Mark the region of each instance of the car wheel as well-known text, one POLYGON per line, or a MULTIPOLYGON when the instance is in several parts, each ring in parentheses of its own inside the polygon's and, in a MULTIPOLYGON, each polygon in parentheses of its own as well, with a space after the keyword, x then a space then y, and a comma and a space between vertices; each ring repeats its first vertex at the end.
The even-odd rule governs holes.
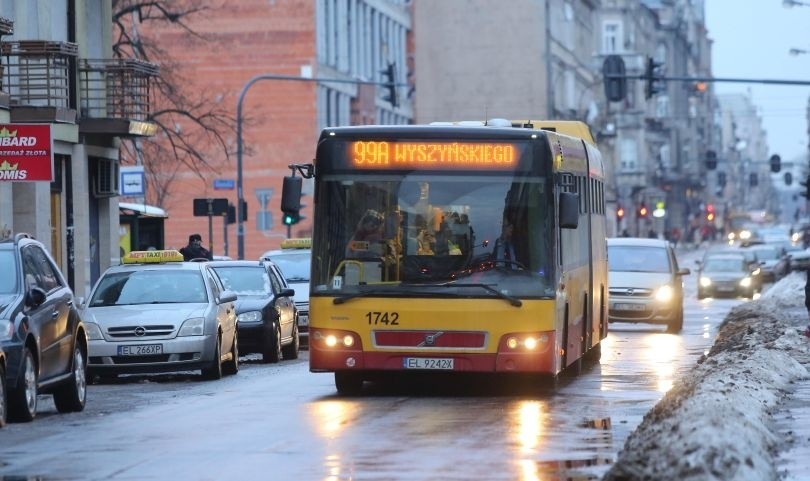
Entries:
POLYGON ((202 375, 205 379, 212 380, 217 380, 221 379, 223 374, 221 358, 221 335, 217 336, 213 359, 208 367, 202 369, 202 375))
POLYGON ((282 347, 282 354, 284 359, 287 360, 297 359, 299 354, 300 345, 299 340, 298 326, 294 324, 292 335, 292 342, 286 346, 282 347))
POLYGON ((672 319, 668 322, 667 332, 672 333, 678 333, 682 331, 683 327, 683 311, 681 307, 672 319))
POLYGON ((231 360, 225 363, 224 369, 225 373, 229 375, 234 375, 238 373, 239 369, 239 354, 238 341, 238 337, 235 333, 231 349, 231 360))
POLYGON ((343 372, 339 371, 334 374, 336 389, 340 395, 348 396, 352 396, 360 394, 364 380, 357 372, 343 372))
POLYGON ((23 348, 23 368, 17 386, 9 392, 9 417, 14 420, 24 422, 29 422, 33 420, 36 415, 37 407, 38 383, 36 366, 33 355, 28 347, 23 348))
POLYGON ((0 429, 6 425, 7 417, 7 407, 6 384, 6 373, 4 365, 0 364, 0 429))
POLYGON ((262 361, 266 363, 277 363, 282 359, 282 354, 280 336, 280 331, 277 323, 273 322, 271 326, 265 334, 262 350, 262 361))
POLYGON ((54 393, 54 402, 57 409, 60 413, 71 412, 78 412, 84 409, 86 401, 87 382, 85 357, 80 347, 75 345, 72 363, 72 374, 69 382, 58 388, 54 393))

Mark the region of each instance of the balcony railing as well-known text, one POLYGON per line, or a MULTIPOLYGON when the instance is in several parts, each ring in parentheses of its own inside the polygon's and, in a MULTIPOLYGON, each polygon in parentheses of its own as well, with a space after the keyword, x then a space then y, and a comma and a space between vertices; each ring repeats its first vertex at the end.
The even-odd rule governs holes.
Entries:
POLYGON ((3 90, 10 94, 11 106, 54 107, 58 109, 70 109, 70 67, 77 57, 78 49, 76 43, 36 40, 2 42, 0 46, 0 54, 4 57, 2 77, 3 81, 3 90))
POLYGON ((150 111, 150 81, 159 75, 159 67, 154 64, 135 59, 82 59, 79 63, 81 102, 81 118, 98 119, 123 119, 137 121, 147 121, 150 111))

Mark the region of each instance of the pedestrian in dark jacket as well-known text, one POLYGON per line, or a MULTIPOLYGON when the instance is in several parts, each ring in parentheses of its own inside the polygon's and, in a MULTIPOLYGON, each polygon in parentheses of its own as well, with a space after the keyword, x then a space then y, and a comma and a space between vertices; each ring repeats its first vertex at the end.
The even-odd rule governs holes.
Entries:
POLYGON ((188 245, 180 249, 180 253, 184 256, 184 261, 189 261, 193 259, 204 259, 213 260, 212 253, 202 246, 202 238, 200 234, 193 234, 189 236, 188 245))

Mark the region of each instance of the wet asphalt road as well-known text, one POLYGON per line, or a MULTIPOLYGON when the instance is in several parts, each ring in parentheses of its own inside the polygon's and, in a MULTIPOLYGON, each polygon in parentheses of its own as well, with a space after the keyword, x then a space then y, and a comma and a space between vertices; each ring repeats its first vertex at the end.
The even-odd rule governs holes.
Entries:
MULTIPOLYGON (((475 377, 456 380, 423 377, 405 385, 367 385, 363 398, 337 398, 331 375, 309 373, 305 351, 300 359, 270 366, 245 357, 239 375, 214 382, 201 381, 194 375, 130 376, 111 384, 90 385, 86 411, 60 416, 48 397, 41 397, 40 414, 32 424, 11 424, 0 432, 0 476, 60 480, 105 480, 261 478, 313 480, 442 479, 530 480, 597 479, 608 469, 630 433, 678 376, 686 374, 697 358, 711 347, 716 329, 730 308, 742 300, 696 300, 696 273, 686 277, 685 330, 679 335, 666 334, 661 326, 612 324, 600 364, 592 365, 576 378, 564 379, 556 390, 513 379, 475 377)), ((693 269, 699 252, 682 253, 681 265, 693 269)))

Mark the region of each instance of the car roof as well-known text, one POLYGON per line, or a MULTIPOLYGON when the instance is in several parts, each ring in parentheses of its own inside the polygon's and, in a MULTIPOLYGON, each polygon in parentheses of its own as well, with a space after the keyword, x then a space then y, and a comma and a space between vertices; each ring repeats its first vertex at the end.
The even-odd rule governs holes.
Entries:
POLYGON ((654 247, 658 247, 665 248, 669 246, 669 241, 661 239, 651 238, 616 237, 607 239, 608 246, 631 246, 654 247))
POLYGON ((293 255, 298 254, 311 254, 311 249, 295 248, 288 249, 281 249, 268 251, 261 255, 261 259, 267 259, 273 256, 293 255))
POLYGON ((209 261, 207 264, 212 267, 261 267, 265 265, 265 263, 272 263, 272 261, 264 259, 258 260, 225 260, 209 261))
POLYGON ((703 260, 711 258, 746 260, 745 256, 741 253, 725 252, 720 253, 719 251, 714 253, 707 253, 703 260))

